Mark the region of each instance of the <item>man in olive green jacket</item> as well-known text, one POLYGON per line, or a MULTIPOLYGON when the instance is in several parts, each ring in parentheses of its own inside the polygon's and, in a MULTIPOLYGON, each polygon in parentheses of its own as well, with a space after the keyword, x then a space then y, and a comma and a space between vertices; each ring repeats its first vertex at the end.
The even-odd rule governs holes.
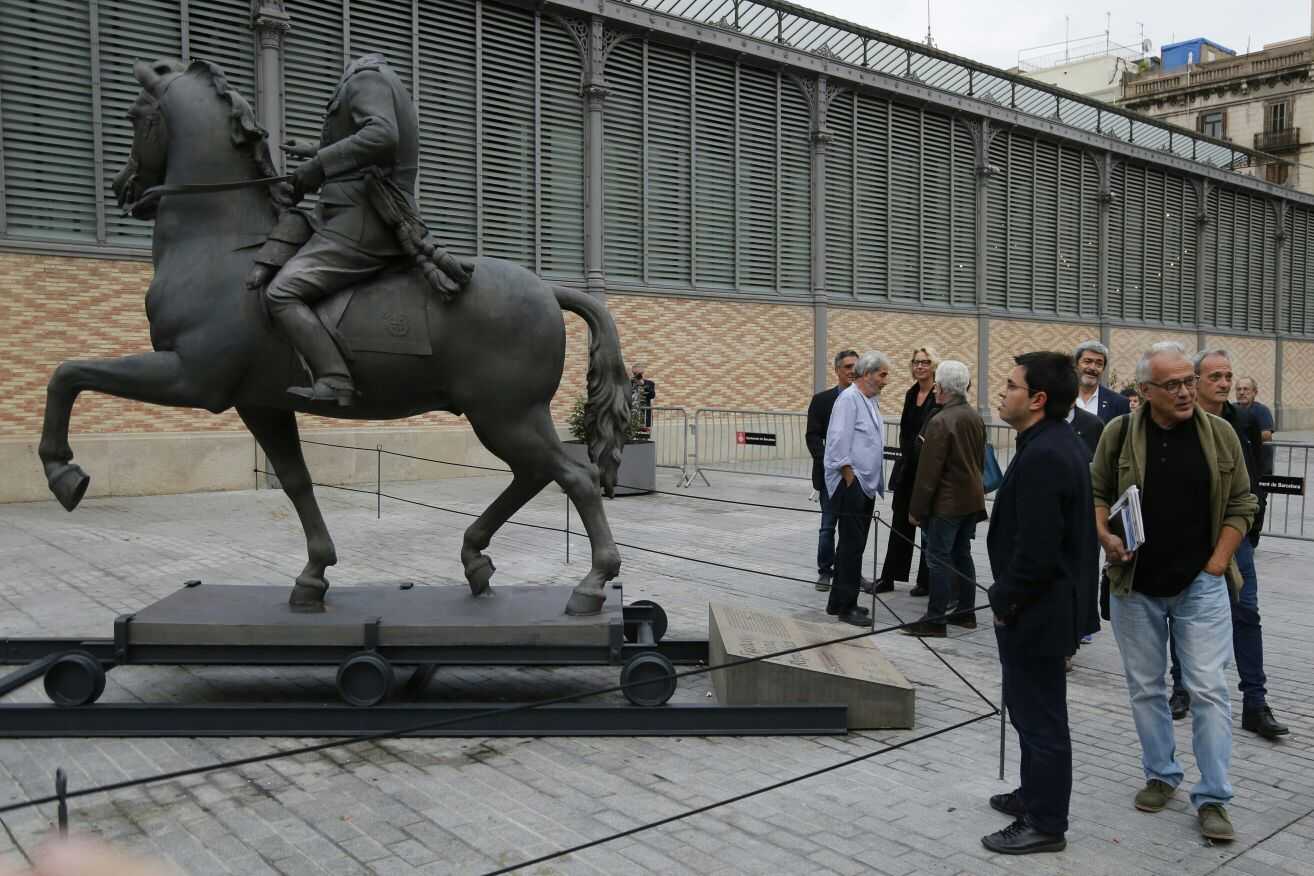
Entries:
POLYGON ((1154 812, 1164 809, 1184 774, 1175 756, 1173 726, 1165 680, 1170 622, 1192 702, 1194 754, 1202 777, 1190 796, 1204 837, 1231 841, 1234 833, 1225 808, 1233 793, 1228 777, 1232 737, 1229 691, 1225 671, 1232 655, 1230 602, 1243 584, 1233 556, 1257 510, 1239 440, 1229 423, 1197 408, 1195 370, 1180 343, 1162 342, 1151 347, 1141 358, 1135 373, 1145 402, 1137 411, 1111 421, 1103 432, 1091 469, 1097 533, 1109 563, 1112 625, 1122 657, 1147 783, 1134 799, 1138 810, 1154 812), (1144 541, 1133 553, 1126 550, 1122 537, 1110 529, 1109 509, 1133 484, 1140 490, 1144 541))

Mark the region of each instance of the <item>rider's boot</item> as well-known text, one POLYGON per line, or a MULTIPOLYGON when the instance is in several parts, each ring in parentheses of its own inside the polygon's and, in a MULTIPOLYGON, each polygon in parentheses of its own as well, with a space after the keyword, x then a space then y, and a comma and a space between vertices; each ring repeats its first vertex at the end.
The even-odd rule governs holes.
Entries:
POLYGON ((271 309, 271 315, 310 367, 315 377, 313 385, 308 387, 288 387, 289 394, 315 402, 330 402, 342 407, 353 405, 355 397, 354 386, 343 356, 327 330, 309 307, 302 302, 280 302, 281 306, 271 309))

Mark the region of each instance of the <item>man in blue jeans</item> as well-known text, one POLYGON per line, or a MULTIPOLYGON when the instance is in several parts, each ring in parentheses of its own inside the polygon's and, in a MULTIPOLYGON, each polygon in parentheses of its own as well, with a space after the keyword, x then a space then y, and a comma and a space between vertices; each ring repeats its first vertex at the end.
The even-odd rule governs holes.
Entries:
MULTIPOLYGON (((1277 721, 1267 702, 1266 675, 1264 671, 1262 628, 1258 605, 1254 549, 1257 533, 1253 531, 1243 541, 1234 555, 1244 583, 1237 598, 1232 604, 1232 639, 1243 701, 1242 728, 1268 739, 1274 739, 1289 734, 1289 728, 1277 721)), ((1241 442, 1247 469, 1253 486, 1259 479, 1264 440, 1262 426, 1249 412, 1228 402, 1234 378, 1230 353, 1222 349, 1201 351, 1192 359, 1199 382, 1197 402, 1202 409, 1227 421, 1233 428, 1241 442)), ((1183 685, 1180 663, 1174 646, 1172 650, 1173 691, 1170 701, 1174 719, 1184 718, 1189 709, 1190 697, 1183 685)), ((1263 497, 1256 485, 1252 490, 1263 505, 1263 497)))
POLYGON ((981 417, 965 398, 972 381, 967 365, 950 359, 939 364, 935 374, 936 403, 941 407, 926 422, 918 439, 918 464, 909 505, 909 522, 924 527, 923 545, 928 558, 930 599, 925 616, 902 631, 906 635, 944 638, 947 623, 970 629, 975 629, 975 571, 970 548, 977 524, 986 519, 982 471, 985 428, 981 417), (948 613, 952 594, 956 597, 953 616, 948 613))
POLYGON ((1183 347, 1174 341, 1152 345, 1139 360, 1135 374, 1145 403, 1135 412, 1107 424, 1091 467, 1096 527, 1109 564, 1111 623, 1122 657, 1132 713, 1141 746, 1146 785, 1133 798, 1136 809, 1152 813, 1164 810, 1185 774, 1176 756, 1166 677, 1170 623, 1182 666, 1183 680, 1193 700, 1192 743, 1200 780, 1190 794, 1203 837, 1230 842, 1235 834, 1225 807, 1234 794, 1229 780, 1232 728, 1226 669, 1232 655, 1231 600, 1243 583, 1233 556, 1253 522, 1259 503, 1251 491, 1241 443, 1231 425, 1197 407, 1197 375, 1183 347), (1140 490, 1144 540, 1132 553, 1110 525, 1110 508, 1133 484, 1140 490))
POLYGON ((817 554, 818 576, 815 589, 825 593, 830 590, 834 573, 836 529, 836 520, 831 505, 831 498, 826 486, 823 463, 827 430, 836 399, 853 382, 853 372, 858 360, 858 354, 849 348, 835 354, 834 365, 837 385, 814 395, 809 404, 805 437, 806 445, 813 460, 812 485, 818 491, 821 514, 817 554))

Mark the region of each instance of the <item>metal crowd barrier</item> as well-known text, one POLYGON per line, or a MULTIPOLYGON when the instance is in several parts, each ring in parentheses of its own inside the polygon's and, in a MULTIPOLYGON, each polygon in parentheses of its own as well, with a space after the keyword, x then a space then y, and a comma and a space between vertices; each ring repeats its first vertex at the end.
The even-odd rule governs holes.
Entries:
POLYGON ((647 409, 651 414, 648 431, 655 446, 656 464, 657 468, 674 468, 680 471, 680 486, 686 486, 690 479, 689 471, 690 459, 690 431, 687 410, 682 407, 653 406, 647 409))
POLYGON ((1273 455, 1273 474, 1263 478, 1268 495, 1266 513, 1262 534, 1267 536, 1314 541, 1314 521, 1308 521, 1306 503, 1305 486, 1310 475, 1311 455, 1314 445, 1292 442, 1277 441, 1272 443, 1273 455))
POLYGON ((707 483, 706 472, 714 471, 810 479, 812 460, 805 444, 806 414, 797 412, 761 411, 714 408, 696 409, 694 423, 694 452, 695 468, 688 482, 700 477, 707 483))

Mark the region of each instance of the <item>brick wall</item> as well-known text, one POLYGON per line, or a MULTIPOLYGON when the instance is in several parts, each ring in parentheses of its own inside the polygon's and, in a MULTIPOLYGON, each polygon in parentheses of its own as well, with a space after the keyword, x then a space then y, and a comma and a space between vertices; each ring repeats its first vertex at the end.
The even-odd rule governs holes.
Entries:
POLYGON ((990 406, 992 411, 1014 365, 1013 357, 1025 352, 1044 351, 1056 351, 1070 353, 1083 341, 1099 337, 1098 326, 1065 323, 1012 320, 992 320, 990 326, 990 381, 989 394, 990 406))
POLYGON ((1251 376, 1261 384, 1261 394, 1266 386, 1269 400, 1271 401, 1276 361, 1276 341, 1271 339, 1216 335, 1206 335, 1205 340, 1205 348, 1220 348, 1228 350, 1231 355, 1234 377, 1251 376))
POLYGON ((1112 358, 1111 367, 1116 373, 1118 387, 1134 381, 1136 365, 1144 351, 1158 341, 1175 341, 1183 344, 1189 356, 1196 351, 1197 337, 1192 333, 1116 328, 1111 331, 1110 349, 1112 358))
MULTIPOLYGON (((1282 429, 1314 430, 1314 373, 1314 343, 1291 341, 1285 341, 1283 350, 1284 364, 1282 388, 1283 406, 1280 425, 1282 429)), ((1259 399, 1271 406, 1274 394, 1272 384, 1260 386, 1259 399)))
POLYGON ((900 416, 904 393, 911 382, 910 362, 913 350, 925 346, 934 347, 941 360, 954 359, 964 362, 975 375, 977 348, 977 322, 975 317, 955 317, 936 314, 873 311, 864 309, 831 307, 828 313, 828 362, 840 349, 849 348, 862 353, 878 349, 891 357, 893 363, 892 378, 888 387, 881 397, 881 410, 886 417, 896 418, 900 416))

